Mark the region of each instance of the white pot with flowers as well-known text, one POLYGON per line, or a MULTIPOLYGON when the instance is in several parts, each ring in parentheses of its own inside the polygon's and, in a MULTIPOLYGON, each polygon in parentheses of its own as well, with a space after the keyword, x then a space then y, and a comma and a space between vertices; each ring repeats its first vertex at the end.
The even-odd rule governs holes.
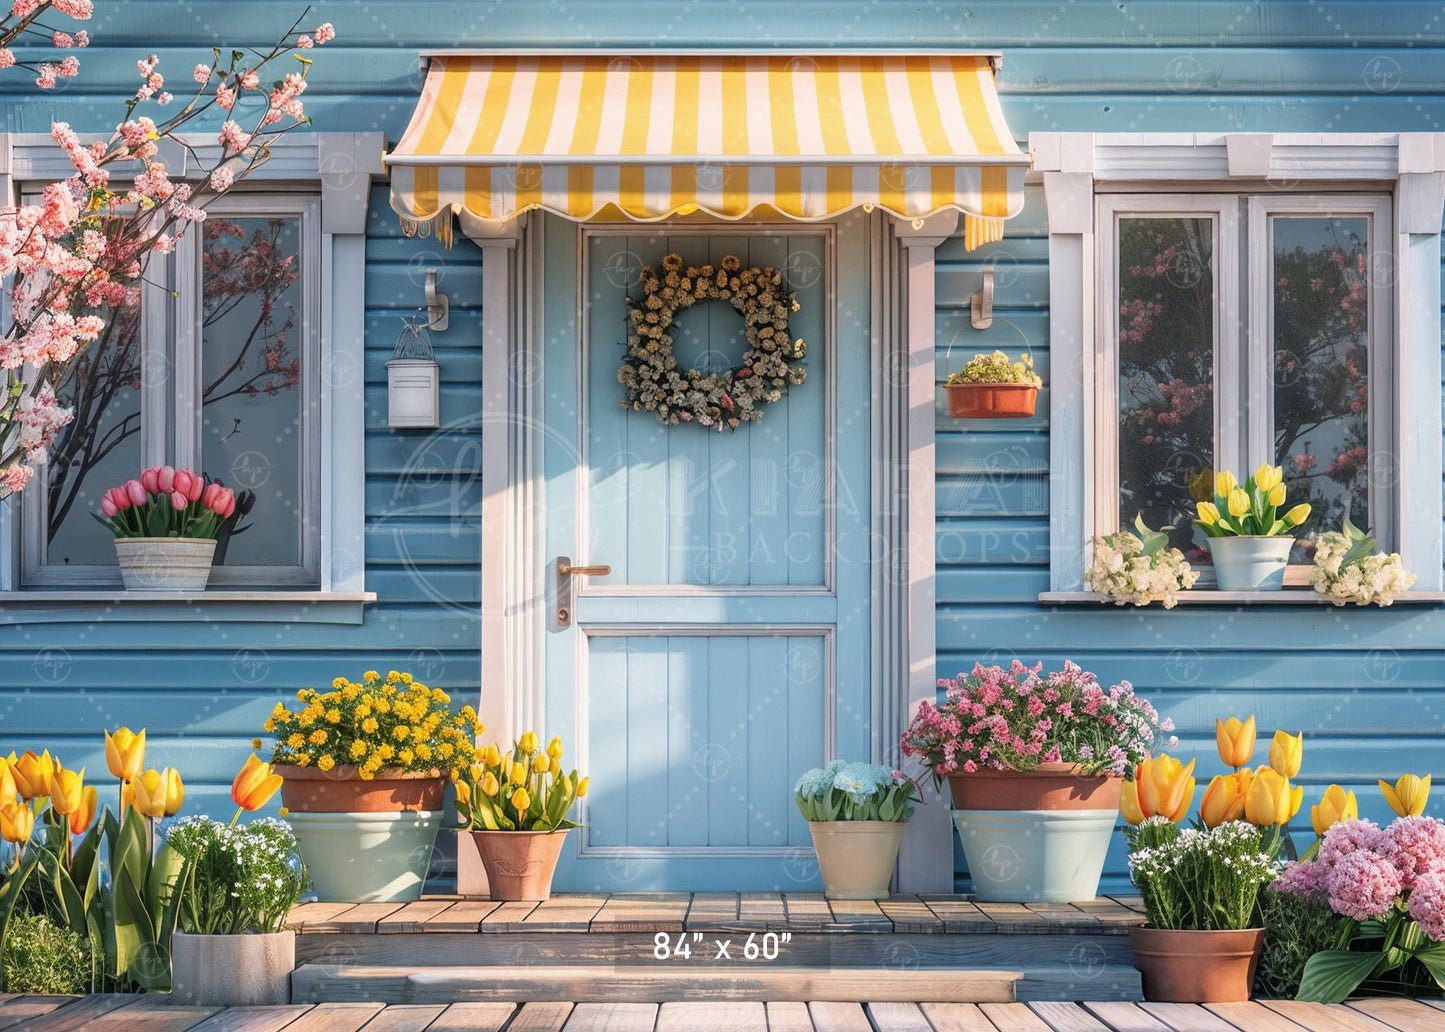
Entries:
POLYGON ((1311 505, 1302 502, 1281 513, 1287 496, 1281 467, 1265 463, 1241 485, 1230 471, 1219 471, 1214 478, 1214 501, 1198 501, 1196 525, 1206 534, 1219 589, 1227 591, 1281 590, 1284 574, 1295 539, 1289 532, 1309 518, 1311 505))
POLYGON ((189 470, 166 466, 147 468, 139 477, 107 491, 101 500, 101 513, 95 519, 113 533, 124 588, 134 591, 197 591, 205 589, 216 547, 218 530, 236 510, 236 496, 230 489, 189 470))

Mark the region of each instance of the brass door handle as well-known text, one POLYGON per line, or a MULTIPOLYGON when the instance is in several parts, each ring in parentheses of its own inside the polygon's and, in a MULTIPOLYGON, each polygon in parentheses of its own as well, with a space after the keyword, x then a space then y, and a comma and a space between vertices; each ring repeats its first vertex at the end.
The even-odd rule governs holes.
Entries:
POLYGON ((573 576, 606 576, 612 572, 611 565, 604 564, 574 566, 570 557, 560 556, 556 559, 555 568, 554 603, 554 623, 557 628, 568 628, 572 623, 573 576))

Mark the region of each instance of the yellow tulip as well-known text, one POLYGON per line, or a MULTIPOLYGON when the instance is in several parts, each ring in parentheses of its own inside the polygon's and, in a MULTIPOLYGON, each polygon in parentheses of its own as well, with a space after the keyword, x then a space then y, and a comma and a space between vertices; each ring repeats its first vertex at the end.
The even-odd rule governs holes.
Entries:
POLYGON ((77 835, 83 834, 89 829, 96 815, 98 807, 98 794, 95 785, 86 785, 82 793, 81 805, 69 815, 69 829, 72 834, 77 835))
POLYGON ((455 784, 456 799, 458 803, 465 805, 470 803, 471 795, 470 787, 466 781, 458 780, 455 784))
POLYGON ((1208 525, 1212 525, 1218 522, 1220 514, 1214 503, 1210 501, 1199 501, 1196 506, 1199 522, 1208 525))
POLYGON ((1283 505, 1286 499, 1286 491, 1285 487, 1282 483, 1276 485, 1267 492, 1267 500, 1270 505, 1277 507, 1283 505))
POLYGON ((545 771, 549 768, 551 761, 544 753, 540 753, 533 759, 530 770, 534 773, 540 773, 545 771))
POLYGON ((1244 781, 1236 774, 1214 776, 1205 792, 1200 805, 1200 818, 1207 827, 1213 828, 1230 821, 1237 820, 1243 815, 1245 807, 1244 781))
POLYGON ((1249 822, 1258 826, 1281 825, 1287 823, 1291 814, 1292 794, 1289 780, 1270 767, 1261 765, 1257 770, 1245 802, 1245 816, 1249 822))
POLYGON ((1140 763, 1135 777, 1139 784, 1139 804, 1145 817, 1160 815, 1177 824, 1191 809, 1196 781, 1192 774, 1196 762, 1193 758, 1187 766, 1164 753, 1140 763))
POLYGON ((0 805, 17 801, 17 786, 9 763, 0 759, 0 805))
POLYGON ((1237 517, 1242 517, 1250 511, 1251 505, 1250 497, 1242 488, 1236 487, 1230 491, 1227 501, 1228 510, 1231 515, 1237 517))
POLYGON ((1298 526, 1308 519, 1311 511, 1310 504, 1302 503, 1295 506, 1285 513, 1283 517, 1284 522, 1290 526, 1298 526))
POLYGON ((1288 812, 1288 818, 1293 819, 1300 809, 1303 801, 1303 790, 1302 786, 1296 786, 1292 788, 1290 795, 1290 804, 1288 812))
POLYGON ((1120 812, 1124 819, 1131 825, 1137 826, 1146 818, 1140 806, 1138 782, 1132 780, 1123 782, 1120 797, 1120 812))
POLYGON ((174 768, 167 768, 165 772, 165 816, 174 816, 182 808, 185 798, 185 788, 178 770, 174 768))
POLYGON ((0 807, 0 836, 11 843, 23 843, 28 841, 33 831, 35 818, 34 811, 23 802, 13 802, 0 807))
POLYGON ((560 761, 556 759, 552 759, 549 763, 548 772, 551 776, 555 777, 559 775, 561 770, 560 761))
POLYGON ((50 780, 55 768, 55 762, 47 751, 38 756, 28 749, 19 759, 9 764, 18 794, 26 799, 36 799, 50 795, 50 780))
POLYGON ((481 785, 482 792, 488 797, 495 797, 500 789, 500 785, 497 778, 492 772, 488 771, 481 785))
POLYGON ((1347 791, 1335 783, 1326 789, 1320 803, 1311 807, 1311 823, 1316 835, 1323 836, 1328 828, 1343 820, 1352 820, 1358 817, 1357 801, 1353 791, 1347 791))
POLYGON ((84 786, 84 769, 78 772, 64 769, 57 769, 51 778, 51 806, 59 816, 68 816, 81 806, 84 786))
POLYGON ((1271 466, 1267 463, 1263 463, 1257 469, 1254 476, 1255 482, 1260 491, 1267 493, 1273 490, 1273 488, 1282 483, 1282 466, 1271 466))
POLYGON ((509 774, 509 782, 513 785, 521 785, 525 780, 527 773, 527 768, 525 764, 518 762, 512 765, 509 774))
POLYGON ((139 733, 132 733, 128 727, 122 727, 113 734, 105 732, 105 750, 107 765, 112 776, 124 780, 130 780, 138 776, 144 765, 146 731, 143 727, 139 733))
POLYGON ((264 762, 252 753, 234 779, 231 792, 232 800, 240 807, 248 811, 255 811, 265 804, 280 787, 283 781, 282 776, 274 772, 270 764, 264 762))
POLYGON ((487 747, 483 755, 482 762, 489 767, 495 767, 499 765, 501 761, 500 751, 496 745, 492 744, 487 747))
POLYGON ((1256 718, 1252 715, 1242 722, 1234 715, 1223 721, 1216 719, 1216 740, 1218 752, 1222 760, 1226 765, 1236 768, 1247 766, 1252 756, 1256 740, 1256 718))
POLYGON ((526 811, 529 807, 532 800, 525 788, 519 788, 511 795, 511 802, 519 814, 526 811))
POLYGON ((151 769, 144 771, 129 783, 130 802, 144 817, 159 818, 165 814, 167 776, 159 771, 151 769))
POLYGON ((563 747, 560 737, 554 737, 548 745, 547 750, 547 755, 554 760, 559 760, 563 753, 563 747))
POLYGON ((577 792, 577 797, 581 798, 587 795, 590 778, 583 777, 578 785, 577 792))
POLYGON ((1220 471, 1215 475, 1214 484, 1214 492, 1216 497, 1227 498, 1231 491, 1238 486, 1238 482, 1232 473, 1228 471, 1220 471))
POLYGON ((1199 472, 1188 474, 1188 488, 1191 499, 1197 502, 1204 501, 1212 501, 1213 495, 1214 474, 1212 469, 1206 467, 1199 472))
POLYGON ((1408 773, 1399 779, 1393 787, 1381 779, 1379 784, 1386 800, 1394 812, 1401 816, 1418 816, 1423 814, 1429 795, 1431 780, 1431 775, 1427 774, 1421 778, 1408 773))
POLYGON ((1269 749, 1269 766, 1286 778, 1291 778, 1298 774, 1302 763, 1302 732, 1293 738, 1282 730, 1276 730, 1269 749))
POLYGON ((522 735, 519 744, 522 751, 529 754, 534 753, 538 747, 538 737, 536 731, 529 731, 522 735))

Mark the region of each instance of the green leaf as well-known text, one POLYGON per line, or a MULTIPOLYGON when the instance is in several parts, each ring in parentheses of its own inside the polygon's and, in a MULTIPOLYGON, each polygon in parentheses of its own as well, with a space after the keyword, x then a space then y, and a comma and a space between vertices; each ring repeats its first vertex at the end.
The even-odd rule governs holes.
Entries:
MULTIPOLYGON (((90 883, 96 867, 95 863, 104 824, 104 820, 96 820, 75 848, 70 865, 70 877, 77 886, 90 883)), ((91 894, 87 893, 87 905, 91 894)))
POLYGON ((1137 513, 1135 523, 1142 546, 1144 556, 1152 555, 1168 543, 1168 534, 1152 530, 1142 521, 1142 513, 1137 513))
POLYGON ((1380 954, 1342 950, 1328 950, 1316 953, 1307 960, 1296 1000, 1337 1004, 1343 1001, 1384 961, 1380 954))
MULTIPOLYGON (((38 865, 39 856, 33 856, 4 882, 0 887, 0 943, 4 943, 8 934, 8 926, 16 904, 22 894, 25 884, 38 865)), ((0 973, 0 982, 3 983, 3 973, 0 973)), ((4 988, 2 983, 0 989, 4 988)))
POLYGON ((111 858, 112 877, 118 879, 124 874, 140 892, 147 882, 150 857, 148 833, 144 817, 133 807, 128 810, 115 838, 111 858))
POLYGON ((186 865, 183 857, 167 843, 160 849, 153 862, 146 887, 146 900, 148 912, 154 924, 158 936, 157 941, 168 948, 172 931, 176 922, 179 894, 178 890, 186 865))
POLYGON ((146 523, 148 535, 154 537, 162 537, 167 536, 167 516, 160 506, 156 506, 150 510, 146 523))
POLYGON ((1415 957, 1430 973, 1438 985, 1445 989, 1445 943, 1433 943, 1415 952, 1415 957))
POLYGON ((150 952, 145 948, 155 944, 154 927, 147 912, 143 898, 135 882, 125 875, 116 877, 113 889, 114 921, 117 968, 120 978, 140 982, 142 962, 150 952))

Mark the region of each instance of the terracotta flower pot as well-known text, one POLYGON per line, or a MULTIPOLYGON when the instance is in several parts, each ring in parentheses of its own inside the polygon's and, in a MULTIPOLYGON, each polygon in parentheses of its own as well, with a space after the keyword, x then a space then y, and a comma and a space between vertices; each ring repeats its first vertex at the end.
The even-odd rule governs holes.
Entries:
POLYGON ((1264 928, 1217 931, 1156 929, 1145 925, 1129 928, 1136 966, 1141 973, 1145 999, 1153 1001, 1188 1003, 1241 1002, 1249 999, 1266 932, 1264 928))
POLYGON ((1085 810, 1118 809, 1122 778, 1079 773, 1079 766, 1072 764, 1042 764, 1033 771, 1001 771, 986 767, 974 773, 956 772, 948 775, 954 808, 966 810, 1085 810))
POLYGON ((1038 387, 1029 384, 1009 383, 966 383, 945 385, 949 415, 954 418, 1020 418, 1033 416, 1035 412, 1038 387))
POLYGON ((472 831, 472 835, 485 868, 490 889, 490 898, 494 900, 547 900, 550 896, 552 878, 569 829, 554 831, 472 831))
POLYGON ((813 822, 808 824, 817 857, 827 899, 866 900, 887 899, 905 822, 869 821, 847 821, 813 822))
POLYGON ((446 781, 439 771, 411 772, 384 770, 371 780, 362 780, 355 766, 337 766, 327 772, 316 768, 279 765, 274 770, 284 778, 281 790, 283 805, 293 812, 310 813, 379 813, 417 811, 438 811, 442 810, 446 781))

